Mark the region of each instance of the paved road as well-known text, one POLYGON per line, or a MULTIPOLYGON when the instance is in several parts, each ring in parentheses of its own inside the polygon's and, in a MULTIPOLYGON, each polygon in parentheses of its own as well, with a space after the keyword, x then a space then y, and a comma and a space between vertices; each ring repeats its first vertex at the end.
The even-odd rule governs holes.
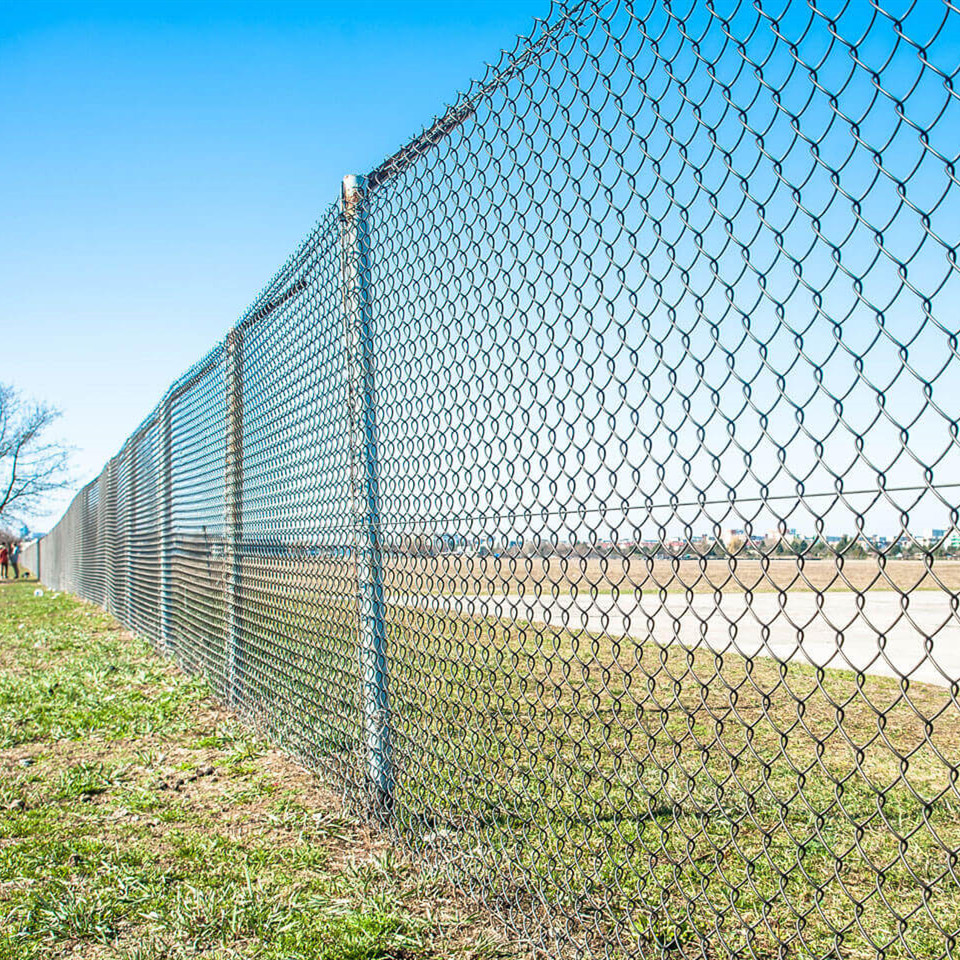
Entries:
POLYGON ((388 598, 388 603, 470 617, 499 617, 642 640, 653 636, 659 643, 678 642, 691 647, 699 642, 712 649, 861 671, 890 677, 908 673, 913 680, 945 685, 960 678, 960 615, 951 609, 950 596, 939 591, 917 591, 908 598, 905 608, 899 592, 873 590, 861 597, 853 593, 833 591, 821 595, 811 592, 789 592, 782 607, 777 593, 756 593, 748 606, 743 594, 727 594, 718 603, 710 594, 696 595, 690 605, 682 595, 672 593, 663 604, 656 597, 631 598, 558 596, 537 598, 506 595, 487 597, 457 596, 397 596, 388 598))

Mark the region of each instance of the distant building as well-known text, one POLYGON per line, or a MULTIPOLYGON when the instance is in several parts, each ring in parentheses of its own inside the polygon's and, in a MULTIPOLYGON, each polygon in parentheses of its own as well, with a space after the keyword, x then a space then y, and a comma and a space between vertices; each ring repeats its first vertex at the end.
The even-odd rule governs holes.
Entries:
POLYGON ((783 534, 777 529, 768 530, 764 538, 765 542, 774 543, 781 541, 789 543, 797 538, 797 532, 795 528, 789 528, 783 534))

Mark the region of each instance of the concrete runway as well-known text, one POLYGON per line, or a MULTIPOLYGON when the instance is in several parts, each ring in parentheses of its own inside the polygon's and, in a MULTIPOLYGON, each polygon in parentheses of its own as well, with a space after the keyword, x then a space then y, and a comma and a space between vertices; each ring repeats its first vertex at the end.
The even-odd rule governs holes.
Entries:
POLYGON ((497 596, 387 596, 388 605, 425 609, 461 617, 493 617, 643 640, 651 638, 662 644, 677 642, 690 647, 701 644, 711 649, 843 669, 853 669, 884 676, 910 675, 911 680, 944 685, 960 680, 960 614, 951 605, 951 596, 940 591, 917 591, 905 599, 898 592, 873 590, 861 596, 851 592, 790 592, 782 605, 778 593, 755 593, 748 607, 744 594, 727 594, 718 602, 710 594, 697 594, 689 604, 682 594, 669 594, 664 604, 655 597, 633 598, 600 595, 595 599, 566 595, 537 597, 508 594, 497 596))

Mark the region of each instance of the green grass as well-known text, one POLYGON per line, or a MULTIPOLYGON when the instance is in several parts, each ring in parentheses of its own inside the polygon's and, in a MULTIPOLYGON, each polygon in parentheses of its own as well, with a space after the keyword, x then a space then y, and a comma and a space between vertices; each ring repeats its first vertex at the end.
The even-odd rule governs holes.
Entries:
MULTIPOLYGON (((677 957, 930 958, 944 957, 960 934, 960 710, 946 688, 789 663, 568 631, 499 620, 438 615, 396 606, 388 611, 397 783, 397 827, 418 854, 446 861, 466 885, 487 893, 488 901, 532 935, 576 955, 677 957)), ((344 694, 359 687, 353 638, 339 629, 336 603, 275 585, 247 601, 247 644, 260 669, 250 691, 279 741, 307 755, 356 758, 359 707, 344 694), (345 742, 316 734, 341 719, 345 742)))
POLYGON ((62 595, 33 596, 34 583, 0 588, 0 960, 71 957, 164 960, 194 957, 281 960, 419 960, 446 957, 480 958, 506 955, 486 924, 467 912, 435 874, 416 871, 347 815, 313 778, 211 703, 204 682, 181 674, 101 612, 62 595))
POLYGON ((915 683, 905 692, 895 680, 726 654, 493 621, 472 621, 397 609, 391 634, 396 715, 402 745, 400 792, 405 798, 401 815, 412 833, 428 830, 458 854, 462 873, 508 901, 524 889, 560 927, 571 913, 582 919, 576 938, 586 948, 593 934, 657 956, 858 958, 942 957, 960 929, 960 790, 960 710, 947 689, 915 683))
MULTIPOLYGON (((391 607, 388 627, 399 831, 420 855, 447 862, 464 882, 534 937, 578 955, 676 957, 905 958, 939 959, 960 936, 960 710, 946 688, 788 663, 520 623, 440 615, 406 607, 391 607)), ((311 757, 346 756, 356 765, 359 707, 344 694, 359 687, 352 636, 340 629, 335 602, 276 584, 247 600, 249 661, 259 666, 249 692, 280 742, 311 757), (317 734, 340 719, 345 741, 317 734)))
MULTIPOLYGON (((426 863, 442 861, 491 905, 561 955, 739 958, 940 958, 960 936, 960 711, 948 689, 844 672, 514 623, 436 615, 410 608, 391 608, 389 630, 397 780, 396 828, 426 863)), ((204 948, 209 956, 414 958, 493 948, 467 946, 440 882, 422 879, 332 809, 306 774, 276 776, 278 757, 236 720, 210 711, 203 685, 176 673, 95 611, 62 598, 38 602, 13 588, 0 601, 61 624, 40 642, 28 626, 0 650, 0 731, 14 751, 32 750, 36 765, 5 769, 0 805, 21 828, 25 856, 38 856, 46 872, 21 867, 11 885, 0 860, 0 912, 10 903, 20 938, 0 960, 47 948, 52 933, 100 951, 89 956, 174 957, 204 948), (357 839, 374 847, 366 859, 343 855, 357 839), (192 776, 204 762, 216 766, 217 778, 192 776), (70 831, 63 831, 59 810, 70 811, 70 831), (103 842, 104 817, 114 839, 103 842)), ((245 698, 277 743, 322 765, 342 763, 356 774, 360 735, 356 648, 344 608, 301 590, 266 584, 245 598, 245 698)), ((0 859, 10 846, 0 831, 0 859)))

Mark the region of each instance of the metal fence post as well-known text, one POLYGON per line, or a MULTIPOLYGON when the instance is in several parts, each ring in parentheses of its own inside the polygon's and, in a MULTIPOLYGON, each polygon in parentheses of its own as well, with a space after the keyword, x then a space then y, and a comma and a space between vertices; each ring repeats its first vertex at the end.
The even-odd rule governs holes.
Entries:
POLYGON ((382 546, 380 530, 379 462, 375 391, 375 366, 369 278, 369 240, 367 219, 366 178, 348 175, 342 182, 342 252, 344 308, 351 368, 351 393, 350 400, 353 497, 356 524, 360 659, 364 737, 366 750, 366 775, 376 813, 383 819, 392 811, 394 792, 391 721, 388 685, 382 546))
POLYGON ((102 527, 105 531, 101 553, 102 559, 102 576, 106 610, 113 616, 117 616, 116 594, 117 526, 117 510, 115 462, 112 458, 107 463, 103 474, 105 492, 100 501, 100 512, 106 515, 106 521, 102 527))
POLYGON ((126 578, 124 597, 124 621, 128 629, 135 630, 137 626, 135 619, 135 587, 137 580, 137 566, 138 520, 137 445, 138 441, 128 444, 124 457, 127 465, 128 489, 128 498, 125 522, 125 537, 124 535, 126 578))
POLYGON ((171 454, 172 442, 171 401, 168 395, 161 403, 159 422, 159 432, 160 436, 158 482, 159 518, 159 641, 161 649, 169 653, 172 646, 172 610, 171 606, 172 580, 171 564, 172 560, 172 471, 171 454))
POLYGON ((243 664, 242 651, 241 579, 242 555, 243 404, 242 383, 243 347, 241 328, 233 328, 226 338, 226 426, 224 572, 225 582, 226 620, 225 679, 227 704, 234 706, 240 703, 243 664))

